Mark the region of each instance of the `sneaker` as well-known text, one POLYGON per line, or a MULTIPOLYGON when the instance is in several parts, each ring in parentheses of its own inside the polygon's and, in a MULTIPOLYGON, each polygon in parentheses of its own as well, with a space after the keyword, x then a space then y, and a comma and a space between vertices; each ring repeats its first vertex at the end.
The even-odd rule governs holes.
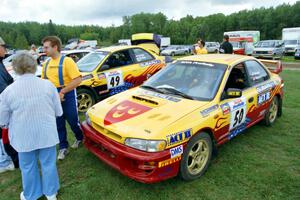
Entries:
POLYGON ((57 200, 56 194, 57 196, 56 192, 54 195, 49 196, 45 195, 47 199, 48 200, 57 200))
POLYGON ((77 149, 82 142, 82 140, 76 140, 71 147, 74 149, 77 149))
POLYGON ((66 148, 64 149, 60 149, 59 152, 58 156, 58 160, 62 160, 66 158, 64 157, 69 153, 67 149, 66 148))
POLYGON ((15 168, 13 162, 11 162, 8 166, 0 168, 0 173, 2 173, 8 171, 13 171, 15 168))
POLYGON ((20 200, 26 200, 25 195, 24 197, 23 190, 20 194, 20 200))

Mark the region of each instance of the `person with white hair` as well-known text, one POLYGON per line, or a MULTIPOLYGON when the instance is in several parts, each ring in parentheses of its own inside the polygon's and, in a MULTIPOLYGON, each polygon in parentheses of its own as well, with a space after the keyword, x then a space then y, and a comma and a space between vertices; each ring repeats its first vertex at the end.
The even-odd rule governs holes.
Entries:
POLYGON ((56 196, 59 188, 59 179, 56 164, 56 146, 59 142, 58 134, 56 124, 56 117, 61 116, 63 113, 58 93, 56 89, 50 81, 41 79, 34 75, 37 67, 36 59, 29 53, 24 51, 17 53, 12 62, 13 69, 20 77, 5 89, 0 96, 0 126, 4 126, 8 127, 9 133, 9 138, 11 145, 19 152, 19 161, 22 177, 23 192, 19 195, 21 200, 35 200, 44 195, 50 200, 57 200, 56 196), (40 164, 40 171, 38 162, 40 164))

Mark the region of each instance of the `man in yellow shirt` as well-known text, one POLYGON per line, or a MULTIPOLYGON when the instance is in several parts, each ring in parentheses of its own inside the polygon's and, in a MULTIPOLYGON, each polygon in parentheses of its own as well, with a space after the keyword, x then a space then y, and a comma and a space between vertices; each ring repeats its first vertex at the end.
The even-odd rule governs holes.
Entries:
POLYGON ((203 46, 205 46, 205 42, 203 40, 199 40, 195 46, 194 54, 198 55, 203 54, 207 54, 208 52, 206 48, 203 46))
POLYGON ((76 140, 72 146, 72 148, 77 148, 82 141, 83 140, 83 136, 79 121, 77 108, 76 93, 76 88, 81 82, 81 74, 75 62, 71 58, 63 56, 60 53, 62 44, 60 39, 55 36, 47 36, 42 40, 44 52, 50 57, 43 66, 42 74, 42 78, 47 79, 55 85, 59 93, 62 105, 63 111, 63 115, 56 119, 59 138, 60 143, 59 145, 60 149, 58 157, 59 160, 63 160, 68 152, 68 146, 66 126, 66 120, 67 120, 74 134, 75 134, 76 140))

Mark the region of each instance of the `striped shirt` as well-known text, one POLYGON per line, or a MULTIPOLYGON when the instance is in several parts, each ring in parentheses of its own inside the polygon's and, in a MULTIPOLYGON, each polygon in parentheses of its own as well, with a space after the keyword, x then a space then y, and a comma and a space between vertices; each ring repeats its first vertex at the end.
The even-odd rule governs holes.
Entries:
POLYGON ((57 90, 51 82, 47 80, 43 80, 34 76, 33 74, 25 74, 21 76, 12 84, 5 89, 0 96, 0 126, 8 126, 10 143, 18 152, 29 152, 38 149, 50 147, 59 143, 56 121, 56 116, 61 116, 63 112, 62 109, 61 104, 57 90))

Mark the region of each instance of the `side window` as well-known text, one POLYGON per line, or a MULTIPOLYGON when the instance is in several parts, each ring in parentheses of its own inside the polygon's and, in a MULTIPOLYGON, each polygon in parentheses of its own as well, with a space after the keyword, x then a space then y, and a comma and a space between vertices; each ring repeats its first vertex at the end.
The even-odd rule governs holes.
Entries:
POLYGON ((128 65, 133 64, 133 61, 129 53, 129 50, 126 50, 122 51, 116 52, 109 56, 110 57, 106 60, 105 64, 109 66, 109 68, 114 68, 128 65))
POLYGON ((133 51, 135 58, 138 63, 141 62, 150 61, 148 60, 153 60, 154 58, 151 54, 142 49, 136 48, 134 49, 133 50, 133 51))
POLYGON ((249 76, 249 81, 250 85, 254 85, 262 82, 269 79, 269 76, 265 69, 256 61, 255 60, 245 61, 246 66, 249 76))
POLYGON ((225 86, 225 91, 229 88, 234 88, 243 90, 249 87, 248 77, 246 72, 245 65, 244 63, 240 63, 236 65, 232 68, 232 69, 228 78, 227 82, 225 86))

